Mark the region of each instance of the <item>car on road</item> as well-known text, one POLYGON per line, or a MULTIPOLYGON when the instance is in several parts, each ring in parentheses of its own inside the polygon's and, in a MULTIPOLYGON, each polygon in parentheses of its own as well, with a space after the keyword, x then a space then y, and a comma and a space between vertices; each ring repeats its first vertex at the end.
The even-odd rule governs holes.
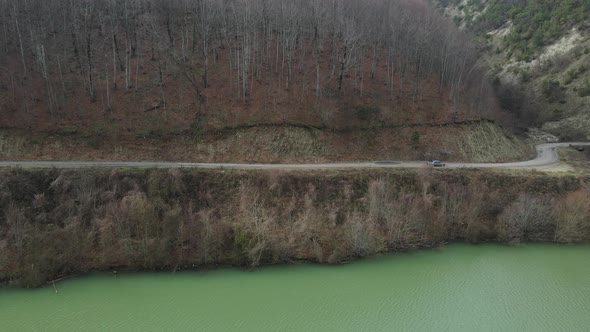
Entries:
POLYGON ((438 160, 433 160, 431 163, 433 167, 445 167, 446 165, 446 164, 438 160))

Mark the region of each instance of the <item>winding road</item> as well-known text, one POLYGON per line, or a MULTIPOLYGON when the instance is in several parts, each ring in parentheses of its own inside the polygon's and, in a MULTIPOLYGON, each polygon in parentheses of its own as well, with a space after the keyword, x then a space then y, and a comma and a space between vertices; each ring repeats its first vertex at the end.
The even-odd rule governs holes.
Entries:
MULTIPOLYGON (((200 168, 204 169, 273 170, 291 170, 300 169, 309 170, 332 169, 379 168, 420 168, 431 167, 428 162, 420 161, 407 162, 403 161, 398 162, 394 161, 374 162, 314 164, 251 164, 229 163, 198 163, 134 161, 130 162, 88 161, 0 161, 0 168, 55 168, 68 169, 91 168, 200 168)), ((505 163, 447 163, 445 168, 494 168, 517 169, 546 169, 559 165, 560 161, 556 148, 571 146, 590 146, 588 142, 570 142, 566 143, 557 143, 536 145, 537 157, 528 161, 505 163)))

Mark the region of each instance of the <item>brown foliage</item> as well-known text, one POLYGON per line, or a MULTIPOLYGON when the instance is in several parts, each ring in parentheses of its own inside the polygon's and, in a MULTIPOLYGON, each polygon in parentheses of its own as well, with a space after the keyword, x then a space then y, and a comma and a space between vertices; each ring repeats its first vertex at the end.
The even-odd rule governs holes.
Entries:
POLYGON ((582 242, 590 240, 590 193, 580 189, 580 181, 566 177, 552 177, 543 175, 513 176, 477 171, 414 172, 410 171, 353 171, 338 173, 280 172, 227 172, 214 170, 84 171, 39 171, 5 170, 0 178, 0 280, 11 280, 25 286, 35 286, 55 277, 92 270, 126 269, 139 270, 193 268, 205 265, 230 264, 251 266, 301 259, 320 262, 337 263, 353 258, 387 251, 429 246, 456 240, 474 242, 496 239, 505 242, 539 241, 582 242))
POLYGON ((555 234, 555 240, 559 242, 574 243, 587 242, 590 237, 590 192, 586 190, 580 190, 568 194, 557 202, 556 210, 557 228, 555 234))
POLYGON ((260 124, 295 124, 336 128, 365 127, 372 122, 355 116, 354 106, 374 108, 377 120, 389 124, 416 122, 451 122, 458 109, 465 118, 477 118, 497 107, 490 88, 477 68, 475 47, 452 23, 428 7, 406 1, 356 0, 323 1, 293 0, 284 3, 264 1, 168 0, 164 9, 149 0, 126 2, 103 0, 75 2, 62 0, 36 2, 0 1, 0 12, 8 13, 0 48, 2 92, 0 96, 0 125, 32 130, 91 134, 97 147, 106 136, 164 136, 184 131, 195 135, 204 130, 260 124), (54 24, 55 17, 63 18, 63 24, 54 24), (21 31, 26 31, 27 38, 22 38, 21 31))
POLYGON ((551 200, 545 197, 536 197, 526 193, 523 193, 518 196, 517 200, 508 206, 498 217, 498 239, 504 242, 514 243, 532 241, 547 241, 551 239, 550 235, 554 233, 555 223, 552 217, 552 212, 553 208, 551 200))

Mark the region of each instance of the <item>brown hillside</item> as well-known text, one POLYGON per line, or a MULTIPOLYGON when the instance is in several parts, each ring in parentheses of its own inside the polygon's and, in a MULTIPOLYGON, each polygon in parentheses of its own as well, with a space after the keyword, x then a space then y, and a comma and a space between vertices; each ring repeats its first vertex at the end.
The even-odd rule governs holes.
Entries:
MULTIPOLYGON (((0 128, 13 129, 4 134, 25 133, 25 140, 44 140, 47 135, 69 141, 91 140, 93 148, 142 145, 141 139, 173 137, 181 136, 211 140, 219 130, 238 130, 251 127, 284 125, 335 131, 374 130, 436 126, 475 121, 484 118, 497 118, 497 103, 491 89, 475 65, 475 53, 470 43, 453 25, 428 8, 423 1, 298 0, 294 1, 151 0, 121 1, 106 0, 71 2, 63 0, 45 1, 34 0, 26 2, 7 1, 0 4, 4 22, 0 58, 0 128)), ((408 143, 413 131, 399 140, 408 143)), ((84 149, 84 145, 76 144, 76 149, 84 149)), ((55 151, 53 157, 63 155, 55 151)))

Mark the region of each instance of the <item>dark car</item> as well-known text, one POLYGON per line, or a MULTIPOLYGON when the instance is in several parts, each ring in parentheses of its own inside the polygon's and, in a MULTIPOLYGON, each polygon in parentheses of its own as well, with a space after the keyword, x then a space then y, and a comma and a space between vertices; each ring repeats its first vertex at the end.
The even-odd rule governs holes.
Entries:
POLYGON ((438 160, 433 160, 432 162, 432 166, 435 167, 444 167, 446 166, 445 163, 442 162, 438 160))

